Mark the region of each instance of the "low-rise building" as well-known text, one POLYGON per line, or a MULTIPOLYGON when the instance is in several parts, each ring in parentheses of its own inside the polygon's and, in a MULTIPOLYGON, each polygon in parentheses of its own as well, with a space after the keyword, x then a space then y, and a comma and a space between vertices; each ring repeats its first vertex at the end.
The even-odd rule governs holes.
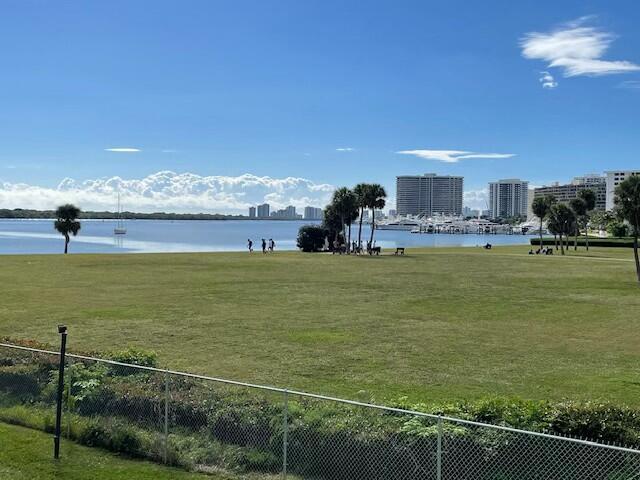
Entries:
POLYGON ((613 210, 615 203, 615 189, 623 181, 631 176, 640 175, 640 170, 630 171, 616 170, 618 171, 606 171, 606 195, 605 206, 607 211, 613 210))

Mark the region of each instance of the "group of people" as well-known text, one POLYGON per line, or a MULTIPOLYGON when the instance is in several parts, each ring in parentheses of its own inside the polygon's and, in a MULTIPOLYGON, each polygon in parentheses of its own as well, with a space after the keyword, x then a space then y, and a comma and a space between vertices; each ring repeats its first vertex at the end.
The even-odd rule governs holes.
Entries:
MULTIPOLYGON (((265 254, 268 252, 273 252, 275 248, 275 241, 271 238, 267 241, 263 238, 262 237, 261 242, 262 253, 265 254)), ((248 239, 247 242, 249 253, 253 252, 253 241, 250 239, 248 239)))
POLYGON ((544 247, 541 249, 539 248, 534 252, 534 250, 530 248, 529 255, 533 255, 535 253, 537 255, 541 254, 544 255, 553 255, 553 249, 551 248, 544 247))
MULTIPOLYGON (((347 244, 342 243, 335 239, 333 244, 332 254, 338 253, 340 254, 347 253, 347 244)), ((372 254, 373 253, 380 253, 381 248, 376 246, 375 242, 366 241, 366 253, 372 254)), ((365 251, 362 246, 358 246, 358 242, 354 241, 351 244, 350 252, 357 254, 363 254, 365 251)))

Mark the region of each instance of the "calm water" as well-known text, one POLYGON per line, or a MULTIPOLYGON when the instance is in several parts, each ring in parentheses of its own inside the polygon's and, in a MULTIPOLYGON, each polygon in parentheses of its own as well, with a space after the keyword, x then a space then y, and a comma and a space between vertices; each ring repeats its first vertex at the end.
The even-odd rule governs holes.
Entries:
MULTIPOLYGON (((254 241, 254 248, 259 249, 260 238, 273 238, 276 243, 276 250, 294 250, 298 227, 313 222, 299 221, 184 221, 134 220, 126 222, 127 234, 122 236, 113 236, 115 221, 83 220, 81 233, 70 241, 70 253, 166 252, 233 251, 245 250, 248 237, 254 241)), ((47 253, 59 253, 63 251, 63 237, 53 229, 53 220, 22 220, 0 219, 0 254, 47 253)), ((519 235, 484 235, 412 234, 406 231, 388 231, 378 230, 376 234, 376 244, 384 248, 423 246, 468 246, 483 245, 487 242, 497 245, 506 244, 528 244, 530 237, 519 235)), ((363 226, 363 238, 368 238, 370 228, 363 226)))

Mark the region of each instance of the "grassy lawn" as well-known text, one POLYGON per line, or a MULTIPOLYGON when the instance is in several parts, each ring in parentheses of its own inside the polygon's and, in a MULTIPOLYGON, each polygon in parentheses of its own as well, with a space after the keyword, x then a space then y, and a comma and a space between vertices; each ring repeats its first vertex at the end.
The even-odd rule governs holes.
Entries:
POLYGON ((163 364, 177 369, 360 399, 368 394, 378 401, 405 395, 415 400, 438 401, 480 397, 495 394, 541 399, 603 399, 640 406, 640 288, 636 282, 631 250, 598 248, 562 256, 529 256, 529 246, 508 247, 409 250, 407 257, 354 257, 296 253, 256 254, 239 253, 193 254, 0 256, 0 281, 3 287, 0 309, 0 335, 57 343, 56 324, 69 325, 69 350, 106 351, 133 345, 157 351, 163 364))
POLYGON ((228 477, 192 474, 176 469, 159 466, 148 462, 129 460, 100 450, 80 446, 63 440, 61 447, 61 458, 58 462, 52 459, 53 441, 51 435, 21 427, 0 423, 0 480, 45 480, 54 479, 77 480, 127 480, 131 479, 142 480, 222 480, 228 477))

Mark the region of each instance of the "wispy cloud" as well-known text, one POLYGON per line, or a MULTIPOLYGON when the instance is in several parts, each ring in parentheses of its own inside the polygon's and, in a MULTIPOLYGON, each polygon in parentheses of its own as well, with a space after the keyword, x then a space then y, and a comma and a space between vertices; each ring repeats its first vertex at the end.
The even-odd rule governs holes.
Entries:
POLYGON ((133 153, 140 152, 141 150, 137 148, 127 147, 115 147, 111 148, 107 148, 104 150, 110 152, 123 153, 133 153))
POLYGON ((179 150, 171 149, 163 149, 162 148, 161 153, 177 153, 178 151, 179 150))
POLYGON ((570 77, 583 75, 594 76, 617 74, 640 70, 640 65, 624 60, 606 60, 602 58, 616 37, 613 33, 607 32, 592 26, 586 25, 595 17, 582 17, 559 27, 549 32, 531 32, 524 35, 520 41, 523 57, 528 59, 541 60, 547 62, 548 68, 560 68, 565 77, 570 77))
POLYGON ((116 177, 79 181, 69 178, 63 179, 56 188, 20 183, 0 182, 0 204, 8 208, 24 208, 51 209, 63 203, 74 203, 86 210, 111 210, 115 208, 116 194, 120 194, 123 208, 131 211, 152 212, 156 211, 246 213, 249 206, 267 202, 274 208, 283 208, 289 204, 301 208, 309 205, 321 207, 328 203, 335 188, 333 185, 316 183, 308 179, 293 177, 280 178, 264 177, 247 174, 236 176, 202 176, 191 173, 177 173, 169 171, 161 171, 142 178, 125 179, 116 177))
POLYGON ((541 83, 543 88, 548 89, 555 89, 558 85, 554 78, 549 72, 545 71, 541 72, 540 71, 541 77, 539 79, 540 83, 541 83))
POLYGON ((336 148, 336 151, 343 152, 351 152, 355 151, 355 148, 351 147, 339 147, 341 148, 336 148))
POLYGON ((515 154, 507 153, 482 153, 458 150, 435 150, 419 149, 417 150, 404 150, 396 152, 397 154, 411 155, 428 160, 433 160, 448 163, 457 163, 461 160, 466 159, 497 159, 510 158, 515 156, 515 154))
POLYGON ((632 89, 640 89, 640 80, 628 80, 630 81, 625 81, 621 82, 618 86, 619 88, 632 89))

